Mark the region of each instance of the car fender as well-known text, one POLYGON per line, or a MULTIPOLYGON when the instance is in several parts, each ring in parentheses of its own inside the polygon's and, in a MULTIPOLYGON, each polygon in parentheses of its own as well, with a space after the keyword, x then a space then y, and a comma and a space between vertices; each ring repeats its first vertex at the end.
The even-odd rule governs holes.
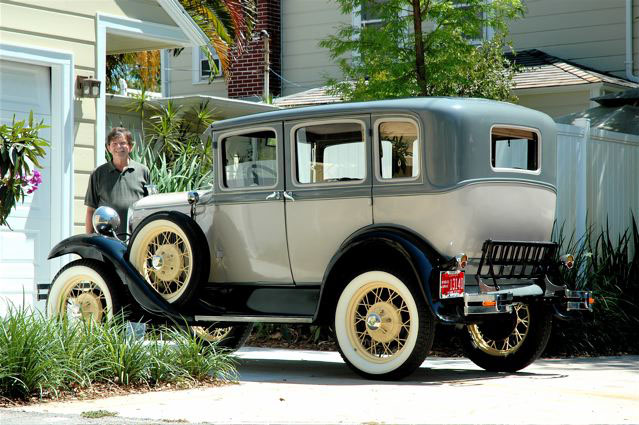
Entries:
POLYGON ((410 265, 418 284, 419 289, 431 311, 440 321, 447 322, 451 320, 440 312, 443 306, 440 301, 434 299, 432 293, 435 282, 433 281, 438 275, 438 269, 440 265, 446 263, 446 259, 440 254, 423 238, 406 228, 390 225, 372 225, 361 229, 350 236, 342 244, 329 263, 323 278, 320 302, 315 316, 319 315, 319 310, 326 299, 325 293, 326 285, 331 277, 331 273, 344 257, 354 250, 361 249, 363 244, 373 242, 384 244, 399 253, 410 265))
POLYGON ((150 286, 128 260, 127 255, 127 245, 121 241, 114 238, 96 234, 83 234, 70 237, 56 244, 49 253, 48 260, 67 254, 76 254, 83 258, 90 258, 111 263, 120 277, 127 286, 134 299, 143 309, 152 314, 169 318, 182 322, 192 320, 193 318, 178 311, 150 286))

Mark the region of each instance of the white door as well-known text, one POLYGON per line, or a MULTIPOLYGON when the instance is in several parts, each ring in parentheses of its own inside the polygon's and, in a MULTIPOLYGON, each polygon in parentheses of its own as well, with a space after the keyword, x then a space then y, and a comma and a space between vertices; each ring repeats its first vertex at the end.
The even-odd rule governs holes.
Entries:
MULTIPOLYGON (((43 182, 33 194, 26 196, 23 204, 18 206, 9 217, 8 221, 12 230, 4 226, 0 227, 0 316, 5 314, 10 303, 16 306, 28 306, 36 304, 36 283, 51 283, 52 277, 47 255, 51 247, 51 195, 50 148, 47 148, 47 155, 41 163, 44 168, 39 170, 42 174, 43 182)), ((43 120, 45 124, 51 125, 51 76, 49 67, 0 60, 0 124, 11 124, 14 114, 17 120, 28 119, 29 112, 33 111, 38 121, 43 120)), ((40 137, 50 141, 50 129, 40 131, 40 137)))

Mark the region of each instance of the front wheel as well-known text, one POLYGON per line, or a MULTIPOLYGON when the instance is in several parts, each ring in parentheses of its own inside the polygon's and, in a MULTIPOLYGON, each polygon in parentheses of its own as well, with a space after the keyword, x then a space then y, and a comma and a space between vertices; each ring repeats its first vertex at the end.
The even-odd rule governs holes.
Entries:
POLYGON ((360 274, 350 281, 341 294, 338 301, 335 314, 334 328, 340 354, 349 367, 359 374, 369 379, 389 380, 400 379, 410 374, 422 364, 433 343, 435 321, 422 297, 414 293, 401 278, 399 274, 382 271, 369 271, 360 274))
POLYGON ((92 259, 81 259, 72 262, 63 267, 54 278, 47 300, 46 309, 49 317, 65 317, 72 319, 94 320, 98 323, 110 319, 122 309, 118 289, 121 285, 116 274, 103 263, 92 259))
POLYGON ((514 305, 512 313, 507 316, 500 315, 480 324, 467 325, 462 332, 462 342, 465 354, 475 364, 489 371, 506 372, 515 372, 524 368, 531 364, 541 355, 547 344, 550 336, 552 321, 552 314, 540 303, 531 304, 519 303, 514 305))
POLYGON ((198 226, 190 217, 178 212, 159 212, 149 216, 141 222, 131 236, 130 243, 129 260, 152 287, 169 303, 177 305, 182 305, 189 301, 195 293, 199 282, 208 279, 210 258, 207 241, 198 226))

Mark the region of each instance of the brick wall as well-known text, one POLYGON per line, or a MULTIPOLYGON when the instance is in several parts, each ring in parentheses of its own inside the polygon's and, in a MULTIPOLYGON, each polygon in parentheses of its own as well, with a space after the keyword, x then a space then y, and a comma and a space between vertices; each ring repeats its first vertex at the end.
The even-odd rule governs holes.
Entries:
MULTIPOLYGON (((278 74, 281 74, 281 65, 280 14, 280 0, 258 0, 258 16, 253 38, 241 56, 236 59, 231 65, 231 75, 228 81, 228 98, 245 98, 263 95, 264 63, 264 44, 261 33, 265 29, 270 36, 270 69, 278 74)), ((280 79, 274 73, 270 72, 269 84, 270 92, 274 96, 281 94, 281 86, 280 79)))

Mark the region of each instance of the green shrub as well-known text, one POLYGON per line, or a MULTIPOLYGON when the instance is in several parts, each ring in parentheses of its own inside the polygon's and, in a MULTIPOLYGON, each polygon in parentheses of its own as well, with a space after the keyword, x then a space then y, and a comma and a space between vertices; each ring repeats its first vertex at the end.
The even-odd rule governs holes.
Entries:
POLYGON ((572 270, 563 272, 563 276, 569 286, 574 288, 592 290, 595 297, 594 311, 592 321, 556 322, 546 355, 577 355, 582 354, 601 355, 625 353, 639 353, 639 339, 636 334, 639 327, 639 231, 633 214, 631 227, 614 240, 607 227, 596 232, 591 228, 581 240, 576 240, 574 234, 567 240, 563 235, 563 228, 558 231, 555 239, 562 245, 562 252, 571 252, 575 254, 575 266, 572 270))
POLYGON ((0 395, 12 398, 24 398, 36 392, 41 395, 46 392, 55 392, 59 389, 64 387, 72 372, 68 367, 59 343, 56 339, 51 337, 57 334, 55 323, 44 321, 40 316, 29 313, 23 309, 18 310, 11 308, 7 317, 0 319, 0 395))
MULTIPOLYGON (((183 111, 180 107, 176 107, 169 101, 166 105, 156 109, 156 113, 148 118, 141 114, 144 141, 138 144, 132 155, 134 159, 144 164, 149 168, 152 181, 160 193, 175 192, 209 188, 212 184, 213 178, 213 167, 212 148, 210 140, 201 140, 200 136, 213 121, 212 116, 208 108, 208 102, 204 102, 196 107, 183 111)), ((140 112, 144 109, 138 105, 133 109, 140 112)))
POLYGON ((98 382, 106 382, 121 385, 160 385, 164 383, 182 382, 188 385, 213 377, 220 379, 232 379, 236 372, 234 359, 228 354, 215 346, 203 343, 188 329, 164 329, 148 340, 136 338, 129 328, 129 323, 118 317, 104 323, 47 319, 38 314, 22 309, 11 309, 8 315, 0 320, 0 396, 12 399, 26 398, 32 395, 56 395, 60 391, 75 387, 87 387, 98 382))

